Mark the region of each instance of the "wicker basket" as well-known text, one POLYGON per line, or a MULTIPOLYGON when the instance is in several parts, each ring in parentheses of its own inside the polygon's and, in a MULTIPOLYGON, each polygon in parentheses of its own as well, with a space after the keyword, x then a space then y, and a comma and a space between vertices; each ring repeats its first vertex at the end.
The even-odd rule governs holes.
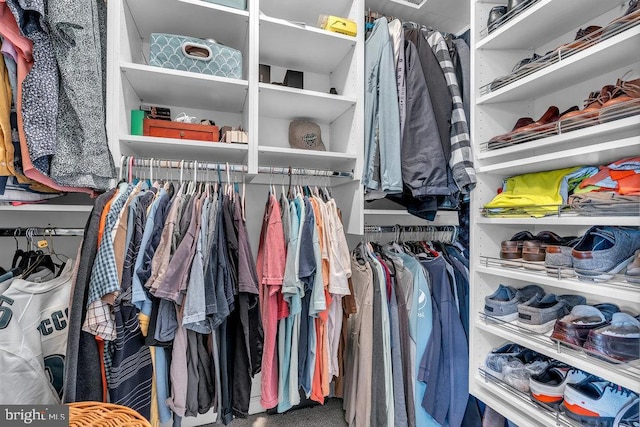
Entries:
POLYGON ((70 408, 70 427, 118 427, 123 426, 132 427, 151 427, 150 423, 136 411, 127 407, 115 404, 89 401, 90 402, 79 402, 67 404, 70 408))

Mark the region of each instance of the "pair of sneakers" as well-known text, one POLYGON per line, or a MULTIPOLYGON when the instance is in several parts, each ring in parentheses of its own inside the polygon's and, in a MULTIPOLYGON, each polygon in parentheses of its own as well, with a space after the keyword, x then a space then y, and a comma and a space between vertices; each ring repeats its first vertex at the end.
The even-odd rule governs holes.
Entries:
POLYGON ((508 322, 515 321, 518 317, 518 305, 524 303, 530 303, 541 298, 545 293, 542 287, 532 284, 519 289, 513 287, 500 284, 497 290, 493 293, 485 297, 485 302, 484 313, 489 316, 496 318, 502 321, 508 322))
POLYGON ((522 392, 529 393, 529 388, 530 376, 539 374, 545 370, 551 362, 550 358, 534 351, 513 343, 506 343, 506 344, 490 352, 485 359, 485 371, 495 378, 501 380, 512 387, 522 392))
POLYGON ((563 410, 569 417, 578 421, 583 425, 617 427, 638 425, 638 395, 629 390, 573 367, 559 362, 552 362, 542 373, 530 376, 530 392, 532 400, 545 406, 563 410))
POLYGON ((517 319, 519 326, 538 333, 545 333, 551 330, 558 319, 568 314, 574 306, 586 303, 586 298, 579 295, 564 295, 546 294, 540 286, 533 284, 518 289, 500 284, 497 290, 492 294, 485 297, 484 314, 508 323, 517 319))

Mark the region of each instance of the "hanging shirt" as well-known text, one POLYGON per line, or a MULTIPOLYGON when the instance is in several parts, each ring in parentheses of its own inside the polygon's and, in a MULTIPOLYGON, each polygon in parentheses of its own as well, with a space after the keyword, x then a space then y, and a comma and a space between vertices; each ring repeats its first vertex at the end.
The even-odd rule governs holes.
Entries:
POLYGON ((282 356, 279 361, 279 367, 278 412, 283 412, 300 403, 298 389, 298 344, 300 325, 300 315, 302 308, 301 295, 304 291, 303 286, 298 277, 299 253, 299 243, 303 214, 303 206, 298 199, 289 202, 290 238, 287 250, 287 255, 283 285, 282 289, 283 295, 289 306, 289 314, 279 326, 279 336, 284 338, 281 344, 279 340, 279 348, 282 347, 282 356))
POLYGON ((428 280, 424 269, 416 259, 409 255, 402 253, 396 253, 402 260, 413 276, 414 281, 411 307, 409 319, 410 324, 411 350, 412 381, 414 390, 416 421, 416 426, 440 426, 425 409, 422 405, 422 400, 427 389, 427 384, 417 380, 419 373, 420 363, 426 349, 428 340, 431 335, 433 327, 433 316, 431 298, 428 280))
POLYGON ((315 364, 315 348, 316 344, 315 327, 315 323, 312 317, 310 317, 310 306, 316 268, 314 251, 313 232, 315 228, 315 221, 312 207, 307 197, 303 197, 304 209, 304 221, 302 225, 301 236, 299 241, 300 245, 299 264, 298 276, 303 283, 304 289, 304 295, 302 301, 302 306, 298 353, 298 362, 299 366, 298 371, 299 383, 308 398, 311 389, 312 371, 315 364), (310 362, 314 362, 311 367, 310 362))
POLYGON ((4 404, 59 404, 62 394, 64 366, 67 342, 69 305, 73 262, 69 260, 60 276, 47 282, 37 283, 22 279, 15 279, 9 288, 0 297, 0 366, 2 366, 2 387, 0 387, 0 401, 4 404))
POLYGON ((260 284, 260 304, 264 334, 264 346, 262 362, 261 389, 260 405, 268 410, 278 405, 278 361, 276 345, 278 322, 278 295, 281 295, 286 259, 285 242, 281 216, 280 206, 274 194, 270 194, 264 214, 256 265, 258 277, 260 284))

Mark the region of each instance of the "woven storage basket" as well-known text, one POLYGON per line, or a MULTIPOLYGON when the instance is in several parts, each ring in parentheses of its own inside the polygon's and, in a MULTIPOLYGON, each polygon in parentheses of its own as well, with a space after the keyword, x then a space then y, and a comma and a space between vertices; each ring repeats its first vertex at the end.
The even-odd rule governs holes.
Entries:
POLYGON ((136 427, 151 427, 150 423, 136 411, 127 407, 115 404, 90 401, 92 402, 79 402, 67 404, 70 408, 70 427, 136 427))

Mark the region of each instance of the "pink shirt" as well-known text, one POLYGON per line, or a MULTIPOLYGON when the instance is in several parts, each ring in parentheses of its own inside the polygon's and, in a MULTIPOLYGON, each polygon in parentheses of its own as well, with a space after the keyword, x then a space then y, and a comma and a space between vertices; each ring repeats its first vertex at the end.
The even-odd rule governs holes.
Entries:
POLYGON ((258 274, 261 310, 264 333, 264 345, 262 362, 261 405, 268 409, 278 405, 278 367, 276 343, 278 318, 278 303, 284 277, 286 258, 285 242, 279 204, 274 195, 270 195, 263 222, 257 259, 257 270, 258 274))

